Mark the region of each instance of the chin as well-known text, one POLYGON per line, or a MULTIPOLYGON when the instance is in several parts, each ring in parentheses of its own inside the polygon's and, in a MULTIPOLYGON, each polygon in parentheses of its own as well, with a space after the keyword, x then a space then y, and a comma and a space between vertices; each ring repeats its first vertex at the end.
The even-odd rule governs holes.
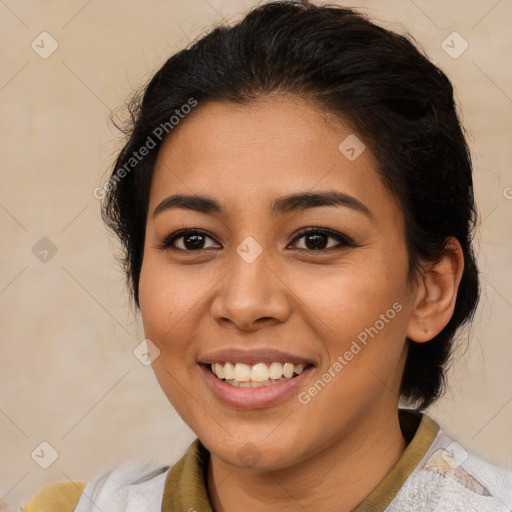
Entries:
POLYGON ((221 437, 212 435, 198 436, 201 441, 213 456, 217 457, 226 464, 237 467, 263 471, 272 471, 285 469, 300 462, 305 456, 298 451, 298 447, 305 445, 294 441, 292 436, 288 435, 269 439, 267 434, 259 430, 253 436, 250 432, 244 431, 246 435, 242 438, 234 439, 226 433, 221 437))

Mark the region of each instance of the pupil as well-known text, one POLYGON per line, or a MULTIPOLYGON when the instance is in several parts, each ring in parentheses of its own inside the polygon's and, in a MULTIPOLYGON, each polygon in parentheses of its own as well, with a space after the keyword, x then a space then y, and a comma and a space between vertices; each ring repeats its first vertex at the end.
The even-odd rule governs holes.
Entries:
POLYGON ((306 246, 310 249, 316 250, 325 248, 327 244, 326 243, 326 239, 327 239, 326 235, 320 234, 316 234, 318 235, 308 235, 306 238, 306 246), (307 242, 311 240, 314 242, 310 243, 307 242), (321 242, 323 241, 324 243, 321 242))
POLYGON ((203 237, 204 239, 203 235, 191 235, 187 237, 186 236, 184 243, 185 246, 189 249, 194 249, 201 248, 201 244, 204 242, 203 237))

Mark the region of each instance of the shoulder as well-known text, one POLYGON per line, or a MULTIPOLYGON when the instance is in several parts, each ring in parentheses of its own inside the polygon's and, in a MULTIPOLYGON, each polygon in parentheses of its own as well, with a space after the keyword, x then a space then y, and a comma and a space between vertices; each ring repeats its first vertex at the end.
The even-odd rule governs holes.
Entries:
MULTIPOLYGON (((415 497, 421 496, 423 503, 435 503, 439 510, 449 510, 455 512, 510 512, 512 504, 512 469, 508 469, 495 464, 471 452, 455 441, 441 429, 421 462, 397 495, 396 505, 415 501, 415 497)), ((429 510, 430 505, 425 505, 415 510, 429 510)))
POLYGON ((22 508, 22 512, 73 512, 86 485, 86 482, 61 482, 48 485, 42 488, 34 494, 26 506, 22 508))
POLYGON ((26 506, 22 508, 22 512, 87 512, 92 511, 114 509, 129 512, 133 510, 144 510, 148 512, 159 510, 169 466, 155 466, 147 463, 141 464, 128 463, 117 467, 86 482, 64 482, 47 485, 34 494, 26 506))

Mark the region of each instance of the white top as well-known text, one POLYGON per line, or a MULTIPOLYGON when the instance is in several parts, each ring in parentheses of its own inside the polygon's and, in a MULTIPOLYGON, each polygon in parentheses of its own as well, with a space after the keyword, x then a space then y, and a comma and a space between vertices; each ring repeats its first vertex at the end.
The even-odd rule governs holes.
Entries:
MULTIPOLYGON (((407 479, 384 512, 512 512, 512 470, 499 467, 467 451, 440 429, 424 457, 407 479)), ((170 467, 139 466, 119 467, 87 483, 74 512, 161 512, 162 500, 166 478, 170 467)), ((208 512, 203 510, 196 511, 192 508, 184 512, 208 512)), ((380 508, 364 512, 383 512, 380 508)))

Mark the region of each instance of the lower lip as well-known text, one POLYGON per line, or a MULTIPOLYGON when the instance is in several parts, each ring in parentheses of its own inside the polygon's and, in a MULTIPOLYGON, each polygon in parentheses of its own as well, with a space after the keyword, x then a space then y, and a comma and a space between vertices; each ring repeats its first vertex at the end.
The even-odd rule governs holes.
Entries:
POLYGON ((306 369, 299 375, 286 381, 280 383, 262 387, 254 388, 241 388, 227 384, 212 373, 207 366, 201 364, 200 367, 208 386, 219 399, 230 406, 244 409, 263 408, 272 406, 283 401, 295 393, 303 384, 314 367, 310 367, 306 369))

